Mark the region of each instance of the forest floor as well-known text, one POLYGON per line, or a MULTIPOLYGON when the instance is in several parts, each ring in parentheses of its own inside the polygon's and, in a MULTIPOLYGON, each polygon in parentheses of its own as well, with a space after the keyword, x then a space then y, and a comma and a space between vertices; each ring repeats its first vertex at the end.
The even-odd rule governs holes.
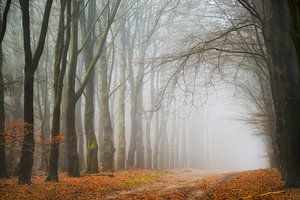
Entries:
POLYGON ((249 171, 235 173, 226 173, 215 171, 183 170, 158 171, 148 170, 131 170, 121 171, 110 174, 101 174, 83 175, 79 178, 71 178, 62 173, 60 176, 60 182, 54 183, 44 182, 46 176, 42 175, 34 176, 32 185, 17 185, 17 178, 4 179, 0 180, 0 199, 10 200, 25 199, 100 199, 107 200, 111 199, 120 200, 136 200, 140 199, 153 200, 208 200, 212 199, 217 200, 237 200, 252 199, 256 200, 265 199, 270 199, 279 200, 290 199, 295 200, 300 199, 300 190, 296 189, 292 190, 284 190, 280 175, 277 170, 273 169, 249 171))

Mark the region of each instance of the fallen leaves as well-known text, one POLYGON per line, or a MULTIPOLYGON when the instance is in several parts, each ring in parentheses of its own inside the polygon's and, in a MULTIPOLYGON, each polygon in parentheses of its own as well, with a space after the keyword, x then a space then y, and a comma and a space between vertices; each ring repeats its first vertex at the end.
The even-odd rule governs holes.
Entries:
POLYGON ((46 176, 34 176, 32 185, 17 185, 17 178, 6 179, 0 181, 0 199, 6 200, 31 199, 102 199, 103 196, 112 191, 126 189, 131 189, 140 185, 150 184, 156 181, 163 174, 159 172, 148 170, 130 170, 126 171, 115 172, 113 177, 109 176, 89 175, 84 175, 79 178, 73 178, 69 177, 65 174, 60 174, 60 182, 55 183, 51 182, 44 182, 46 176))
POLYGON ((242 172, 228 175, 224 179, 212 181, 209 185, 203 183, 198 188, 203 190, 210 195, 210 199, 217 200, 244 200, 248 199, 255 200, 269 199, 271 200, 300 199, 300 196, 297 196, 292 192, 288 190, 283 190, 283 182, 279 172, 275 169, 266 169, 262 170, 259 170, 242 172))
POLYGON ((25 199, 99 199, 132 200, 146 199, 144 200, 160 200, 164 199, 177 200, 194 200, 198 199, 215 200, 264 200, 283 200, 288 199, 295 200, 300 199, 300 193, 299 189, 287 190, 283 190, 283 182, 279 173, 276 169, 266 169, 262 170, 249 171, 231 174, 212 175, 198 174, 194 172, 185 173, 180 171, 172 172, 162 172, 147 170, 130 170, 113 173, 113 176, 105 174, 84 175, 79 178, 73 178, 69 177, 65 174, 60 174, 60 182, 54 183, 44 182, 45 176, 40 175, 33 177, 33 185, 17 185, 17 178, 5 179, 0 181, 0 199, 10 200, 25 199))

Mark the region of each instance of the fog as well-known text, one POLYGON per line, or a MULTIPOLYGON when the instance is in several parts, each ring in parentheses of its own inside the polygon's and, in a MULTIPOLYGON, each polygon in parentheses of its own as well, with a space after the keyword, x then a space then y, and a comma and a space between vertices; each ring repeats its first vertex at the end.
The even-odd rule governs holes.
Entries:
POLYGON ((191 130, 190 134, 191 142, 191 157, 190 166, 197 168, 212 169, 228 171, 238 171, 263 168, 268 168, 268 160, 263 137, 258 135, 257 129, 242 119, 249 113, 249 109, 247 109, 240 104, 240 99, 235 96, 233 88, 227 85, 219 85, 209 94, 207 104, 203 105, 197 112, 193 111, 191 117, 191 130))
MULTIPOLYGON (((261 53, 260 38, 254 25, 249 19, 249 13, 238 2, 229 0, 223 1, 218 0, 156 1, 143 0, 121 1, 105 1, 95 0, 69 1, 63 0, 64 6, 55 0, 51 11, 52 1, 37 1, 27 5, 31 16, 26 16, 29 29, 22 29, 24 11, 14 4, 8 19, 7 39, 3 43, 3 69, 5 80, 9 86, 4 96, 6 116, 6 121, 13 124, 17 121, 31 125, 29 134, 21 132, 16 146, 13 140, 8 142, 7 157, 16 158, 9 160, 9 169, 13 171, 18 167, 20 158, 29 157, 24 160, 21 168, 26 169, 26 159, 30 160, 34 170, 53 168, 51 177, 56 180, 58 171, 68 171, 71 176, 79 176, 81 172, 96 173, 100 170, 109 171, 131 168, 166 169, 193 169, 231 171, 239 171, 269 167, 270 139, 275 127, 269 80, 266 61, 261 53), (45 6, 48 10, 48 20, 43 21, 42 12, 45 6), (24 90, 28 85, 22 83, 28 78, 31 82, 29 90, 24 90), (35 145, 22 146, 23 142, 35 145), (38 39, 39 31, 44 38, 38 39), (25 150, 33 153, 24 155, 25 150)), ((31 174, 31 168, 23 172, 31 174)))

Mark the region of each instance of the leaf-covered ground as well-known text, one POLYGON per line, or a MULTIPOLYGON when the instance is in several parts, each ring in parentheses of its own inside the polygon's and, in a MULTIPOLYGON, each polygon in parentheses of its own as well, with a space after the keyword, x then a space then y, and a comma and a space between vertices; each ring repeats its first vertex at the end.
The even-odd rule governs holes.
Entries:
POLYGON ((263 170, 249 171, 231 174, 223 174, 219 172, 186 170, 166 171, 136 170, 132 170, 116 172, 112 174, 104 174, 84 175, 79 178, 71 178, 62 173, 60 176, 60 182, 56 183, 52 183, 44 182, 46 176, 35 176, 32 185, 18 185, 16 178, 0 180, 0 199, 83 199, 99 199, 134 200, 139 199, 158 200, 191 200, 195 199, 232 200, 238 200, 251 199, 255 200, 268 199, 280 200, 289 199, 300 199, 300 193, 298 189, 290 190, 283 190, 283 183, 277 170, 273 169, 263 170))

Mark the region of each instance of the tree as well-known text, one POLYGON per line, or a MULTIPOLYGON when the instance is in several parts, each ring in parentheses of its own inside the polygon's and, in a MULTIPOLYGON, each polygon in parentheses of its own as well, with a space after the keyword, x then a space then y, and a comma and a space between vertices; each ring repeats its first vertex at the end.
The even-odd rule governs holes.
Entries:
MULTIPOLYGON (((91 72, 90 77, 85 89, 85 96, 86 98, 84 124, 85 128, 87 152, 87 166, 86 173, 94 173, 98 172, 98 147, 94 127, 94 95, 95 72, 94 68, 91 72)), ((91 0, 93 1, 89 1, 87 20, 86 18, 84 8, 80 20, 81 24, 81 28, 82 38, 87 36, 86 41, 85 48, 83 49, 84 57, 84 61, 87 71, 89 66, 89 65, 93 58, 94 45, 96 40, 95 37, 95 29, 94 22, 96 15, 96 0, 91 0)))
POLYGON ((7 176, 6 161, 5 137, 5 116, 4 99, 4 95, 5 91, 4 87, 3 72, 2 65, 3 67, 3 60, 2 43, 6 30, 7 18, 8 12, 11 4, 11 0, 7 0, 3 13, 3 18, 1 15, 3 7, 3 3, 4 2, 0 1, 0 178, 3 178, 7 176))
POLYGON ((125 169, 126 150, 125 129, 125 102, 126 82, 126 71, 127 65, 126 46, 126 29, 125 31, 126 25, 126 14, 121 20, 120 28, 120 32, 121 36, 120 35, 121 45, 121 56, 120 54, 121 60, 120 78, 119 99, 119 137, 117 165, 118 169, 125 169))
POLYGON ((34 145, 34 119, 33 102, 34 86, 33 88, 34 80, 34 74, 38 66, 39 61, 43 51, 46 36, 48 27, 50 13, 52 5, 53 0, 47 0, 45 7, 39 40, 34 55, 31 50, 30 33, 30 22, 29 5, 29 1, 24 0, 20 0, 22 15, 23 38, 25 57, 25 69, 24 92, 24 121, 25 125, 24 130, 24 138, 20 163, 19 183, 31 184, 31 178, 33 162, 34 145))
POLYGON ((70 38, 70 30, 71 8, 71 0, 61 0, 60 3, 61 4, 59 22, 58 32, 55 49, 55 53, 54 76, 54 106, 52 118, 51 139, 51 145, 49 165, 47 181, 58 181, 58 163, 59 155, 60 131, 61 109, 62 94, 63 86, 63 82, 67 64, 67 55, 69 46, 70 38), (67 6, 67 19, 66 38, 64 42, 65 28, 65 12, 67 6))

